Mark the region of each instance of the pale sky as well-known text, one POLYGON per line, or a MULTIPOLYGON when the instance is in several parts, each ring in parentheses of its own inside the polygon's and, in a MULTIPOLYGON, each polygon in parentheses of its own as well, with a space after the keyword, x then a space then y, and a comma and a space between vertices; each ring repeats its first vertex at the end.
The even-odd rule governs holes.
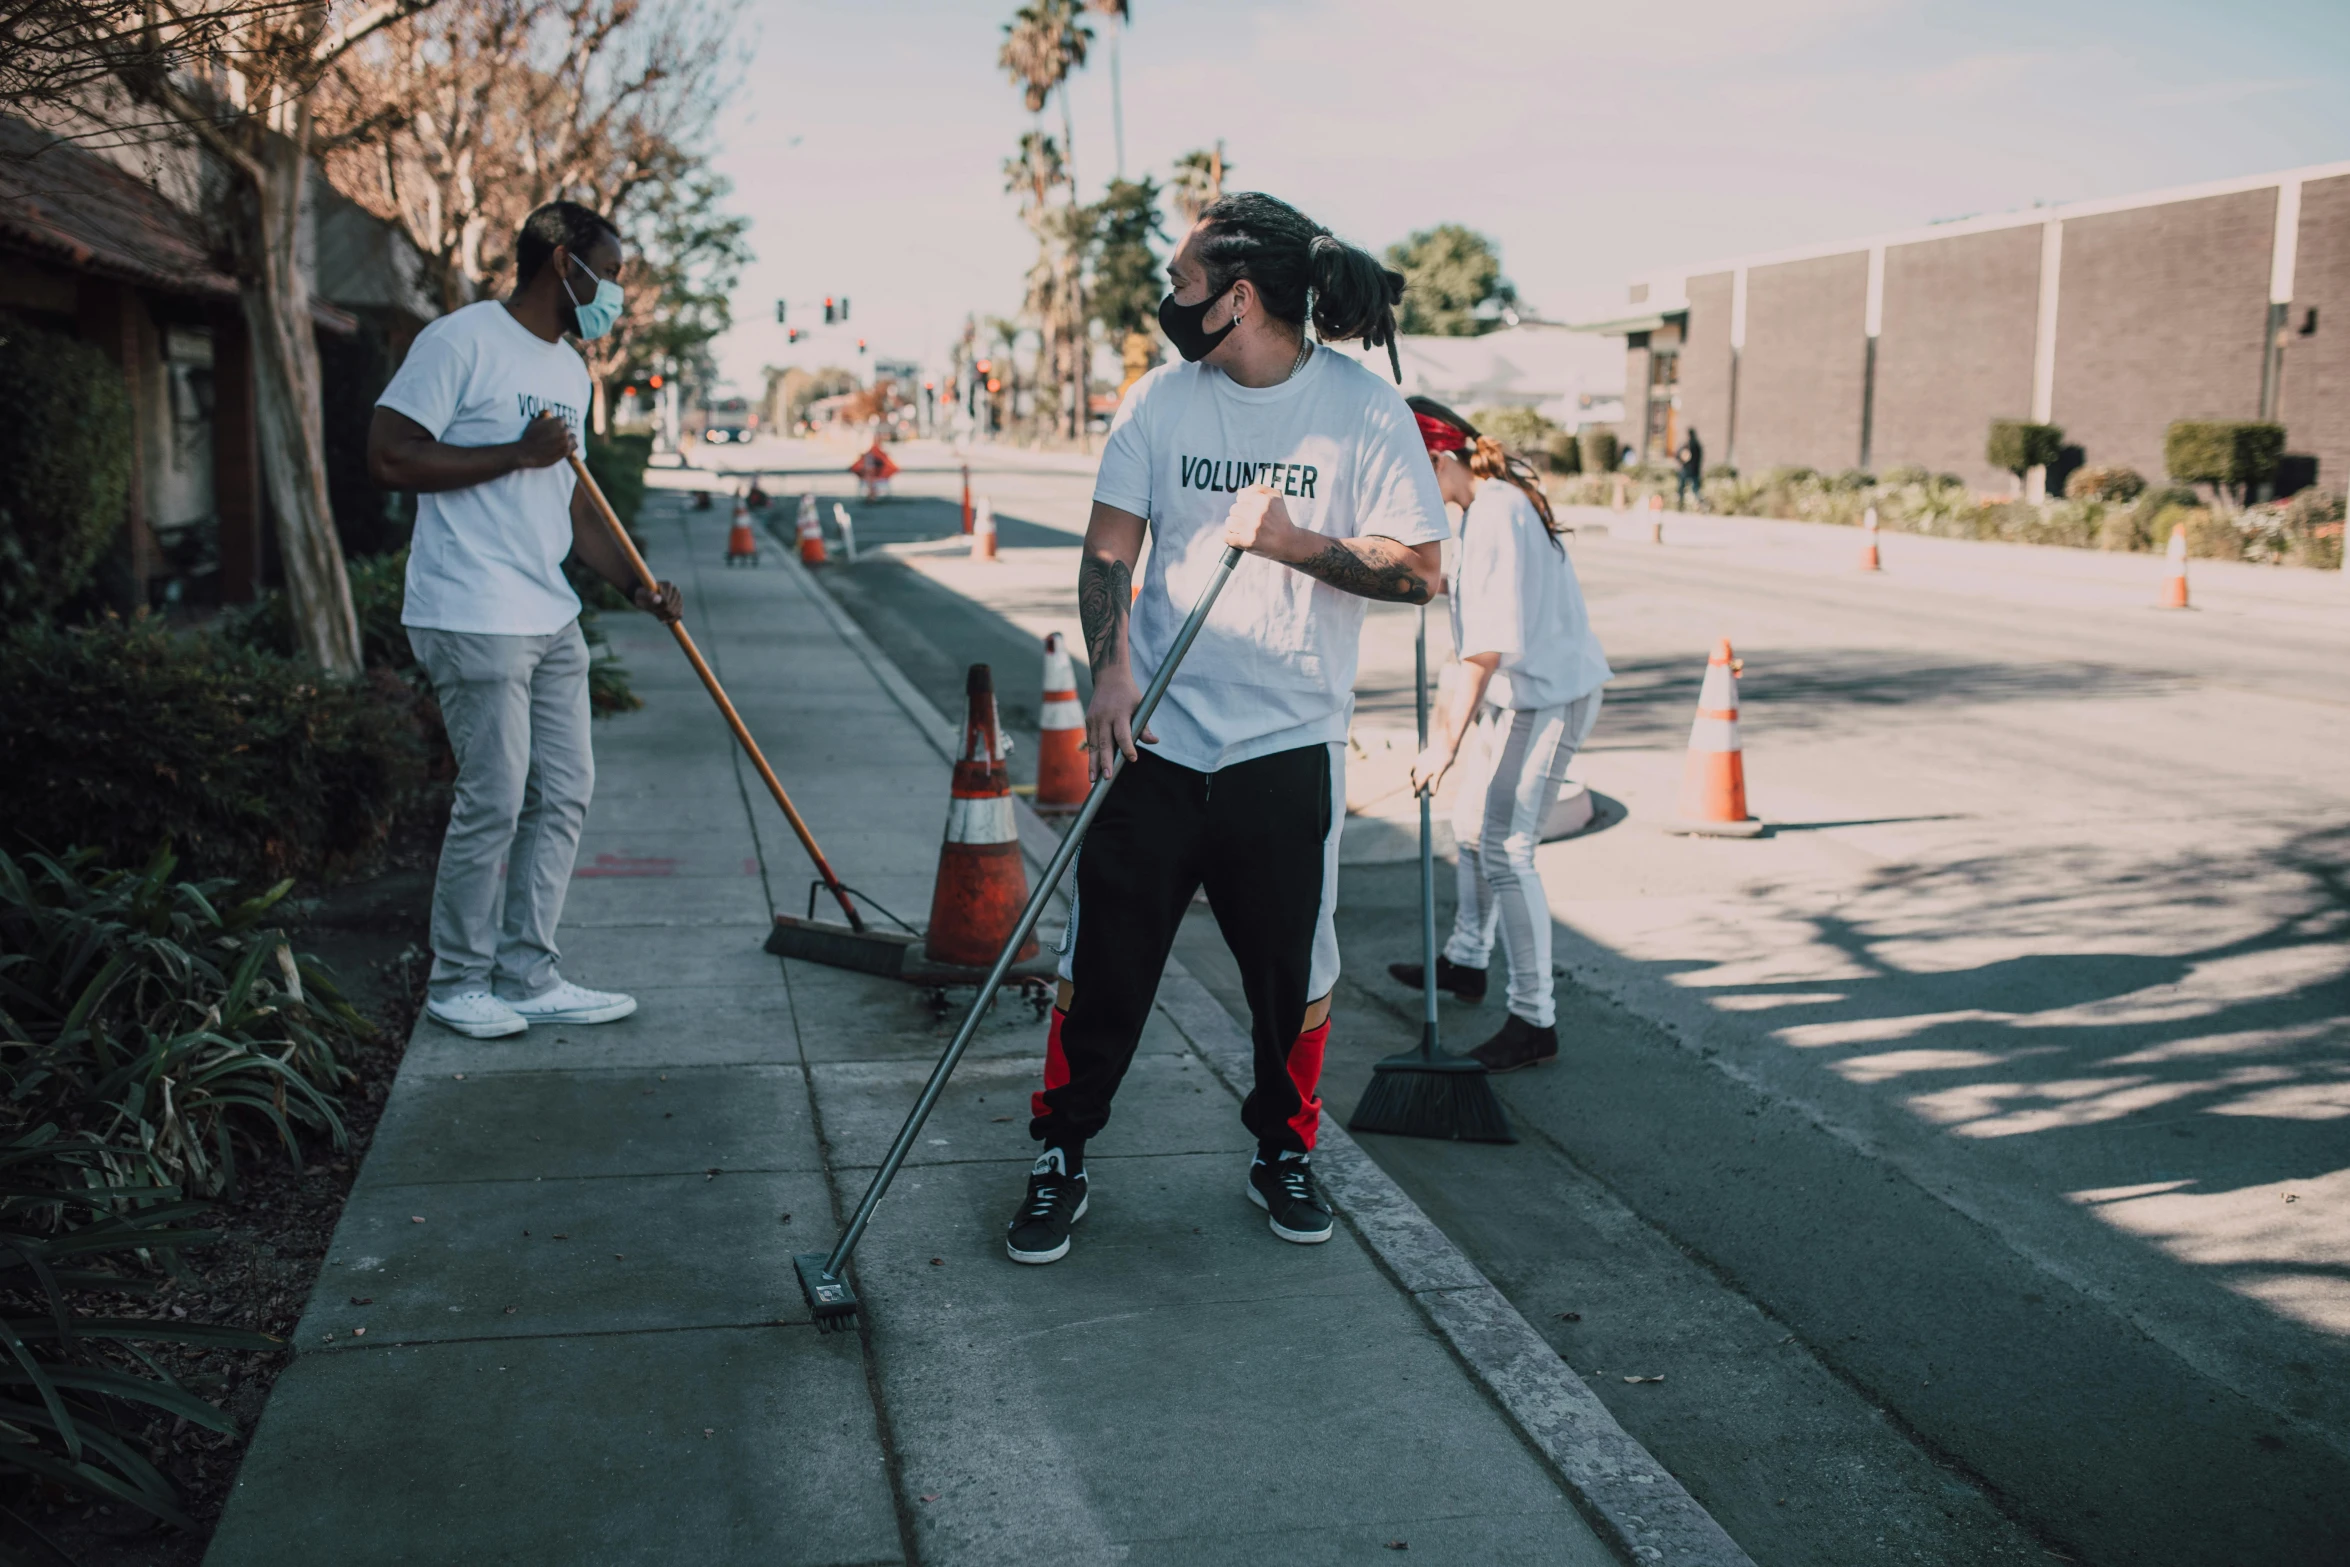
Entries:
MULTIPOLYGON (((1689 0, 1681 5, 1598 5, 1492 0, 1137 0, 1122 46, 1127 174, 1164 177, 1174 156, 1224 138, 1235 188, 1265 189, 1373 250, 1440 221, 1461 221, 1498 241, 1506 273, 1545 316, 1574 320, 1619 313, 1628 277, 1655 267, 1854 236, 1967 214, 2108 196, 2350 157, 2350 4, 2335 0, 1989 0, 1689 0)), ((937 360, 967 312, 1012 314, 1035 249, 999 174, 1031 120, 994 58, 1016 0, 750 0, 741 91, 721 123, 718 164, 755 227, 721 369, 754 390, 762 364, 855 364, 857 335, 879 356, 937 360), (851 325, 786 349, 773 302, 791 300, 793 324, 807 326, 828 292, 853 300, 851 325)), ((1097 15, 1094 60, 1072 83, 1076 168, 1090 200, 1113 172, 1109 35, 1097 15)))

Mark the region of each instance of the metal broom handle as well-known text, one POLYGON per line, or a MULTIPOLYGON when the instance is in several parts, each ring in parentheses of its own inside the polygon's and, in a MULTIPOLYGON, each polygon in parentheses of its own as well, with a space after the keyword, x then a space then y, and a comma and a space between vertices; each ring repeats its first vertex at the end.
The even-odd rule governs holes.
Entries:
MULTIPOLYGON (((1009 939, 1005 943, 964 1022, 939 1061, 848 1225, 824 1264, 825 1273, 838 1277, 876 1208, 908 1154, 1024 942, 1032 932, 1061 877, 1078 852, 1084 834, 1100 808, 1113 781, 1118 758, 1113 751, 1110 769, 1092 785, 1081 811, 1044 870, 1009 939)), ((1131 729, 1139 737, 1244 552, 1229 545, 1133 713, 1131 729)))
MULTIPOLYGON (((1418 790, 1420 817, 1420 882, 1423 934, 1424 980, 1423 1057, 1434 1058, 1438 1029, 1438 993, 1432 836, 1432 790, 1418 790)), ((1429 744, 1430 712, 1427 677, 1426 604, 1419 605, 1415 652, 1416 666, 1415 696, 1419 748, 1424 754, 1429 744)))

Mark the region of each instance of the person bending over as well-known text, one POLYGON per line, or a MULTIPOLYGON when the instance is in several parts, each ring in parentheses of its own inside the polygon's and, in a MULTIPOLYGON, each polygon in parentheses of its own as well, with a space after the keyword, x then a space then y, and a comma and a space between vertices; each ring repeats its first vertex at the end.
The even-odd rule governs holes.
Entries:
MULTIPOLYGON (((1454 643, 1468 678, 1413 767, 1413 786, 1432 793, 1467 748, 1453 813, 1458 855, 1458 905, 1454 927, 1438 961, 1437 984, 1465 1000, 1482 1001, 1497 928, 1508 963, 1507 1017, 1499 1031, 1469 1053, 1497 1073, 1553 1061, 1558 1053, 1551 957, 1551 913, 1535 861, 1544 822, 1569 765, 1597 718, 1609 670, 1547 500, 1533 471, 1454 412, 1430 399, 1410 401, 1447 503, 1460 509, 1455 568, 1448 589, 1454 643)), ((1390 964, 1391 976, 1415 989, 1423 986, 1422 964, 1390 964)))
POLYGON ((1403 279, 1274 197, 1245 192, 1209 205, 1175 253, 1158 319, 1183 360, 1150 372, 1124 398, 1104 452, 1080 566, 1080 613, 1095 679, 1086 728, 1095 777, 1126 759, 1083 845, 1030 1135, 1045 1145, 1006 1232, 1009 1256, 1026 1264, 1059 1260, 1089 1202, 1086 1144, 1101 1131, 1131 1060, 1185 908, 1201 886, 1237 964, 1251 1015, 1255 1083, 1240 1112, 1258 1147, 1244 1188, 1282 1239, 1311 1245, 1329 1238, 1332 1217, 1310 1167, 1338 951, 1330 924, 1343 796, 1341 771, 1365 600, 1426 603, 1438 573, 1443 507, 1412 418, 1399 393, 1361 365, 1306 338, 1308 315, 1320 339, 1391 345, 1403 279), (1132 712, 1227 545, 1247 551, 1143 734, 1131 732, 1132 712), (1131 580, 1147 527, 1153 545, 1130 619, 1131 580))
POLYGON ((478 1039, 518 1034, 534 1023, 577 1024, 616 1020, 636 1010, 631 996, 588 990, 561 977, 555 934, 593 786, 587 650, 578 621, 581 606, 561 567, 570 552, 666 622, 678 618, 679 590, 665 582, 656 596, 640 586, 566 463, 577 448, 592 390, 586 365, 564 336, 601 337, 618 317, 623 246, 611 223, 584 206, 558 200, 529 214, 516 240, 517 284, 508 299, 472 303, 425 326, 376 406, 368 442, 369 473, 381 486, 418 493, 417 519, 406 572, 402 623, 435 688, 459 770, 432 899, 427 1013, 444 1026, 478 1039))

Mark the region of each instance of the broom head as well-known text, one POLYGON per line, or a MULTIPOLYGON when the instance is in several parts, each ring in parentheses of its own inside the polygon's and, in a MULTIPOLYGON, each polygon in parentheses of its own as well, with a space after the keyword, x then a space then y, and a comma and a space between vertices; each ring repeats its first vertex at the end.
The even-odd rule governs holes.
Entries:
POLYGON ((1373 1078, 1348 1123, 1349 1131, 1450 1140, 1501 1143, 1517 1141, 1488 1079, 1487 1067, 1475 1059, 1438 1051, 1414 1050, 1378 1061, 1373 1078))

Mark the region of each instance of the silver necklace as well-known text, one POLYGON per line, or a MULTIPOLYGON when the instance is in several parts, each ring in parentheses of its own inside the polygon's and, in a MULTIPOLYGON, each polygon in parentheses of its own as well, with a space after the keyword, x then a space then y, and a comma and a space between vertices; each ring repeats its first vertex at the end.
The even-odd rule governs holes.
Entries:
POLYGON ((1301 346, 1297 356, 1284 378, 1285 381, 1294 377, 1308 361, 1313 347, 1311 340, 1305 339, 1301 332, 1301 346))

